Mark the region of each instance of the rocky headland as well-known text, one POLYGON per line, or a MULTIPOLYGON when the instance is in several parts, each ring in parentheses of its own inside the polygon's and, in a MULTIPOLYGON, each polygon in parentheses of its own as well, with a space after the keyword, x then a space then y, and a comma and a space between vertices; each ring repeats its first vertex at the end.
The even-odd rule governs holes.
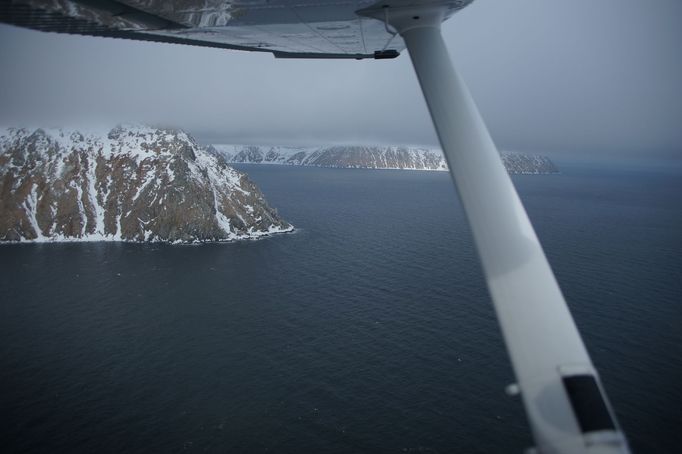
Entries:
POLYGON ((0 241, 150 241, 183 242, 224 241, 255 238, 294 230, 266 202, 262 193, 246 175, 228 166, 224 159, 199 147, 193 138, 181 130, 135 126, 119 126, 105 133, 89 133, 60 129, 0 129, 0 241))

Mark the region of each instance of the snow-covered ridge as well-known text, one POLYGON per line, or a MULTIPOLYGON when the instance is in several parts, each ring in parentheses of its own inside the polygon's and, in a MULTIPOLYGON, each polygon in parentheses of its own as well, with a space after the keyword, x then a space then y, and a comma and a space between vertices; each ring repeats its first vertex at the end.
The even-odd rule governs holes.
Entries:
MULTIPOLYGON (((224 157, 227 162, 234 163, 296 165, 324 167, 355 168, 420 170, 447 171, 447 165, 441 150, 437 149, 393 146, 349 146, 293 147, 215 144, 208 147, 208 151, 224 157)), ((558 172, 553 163, 545 156, 520 153, 503 152, 501 155, 504 165, 511 174, 541 174, 558 172)))
POLYGON ((106 133, 58 129, 0 129, 0 241, 167 241, 171 242, 222 241, 256 238, 275 233, 292 231, 293 227, 279 218, 275 210, 268 206, 261 192, 245 175, 226 165, 223 159, 200 148, 192 137, 180 130, 127 125, 117 127, 106 133))

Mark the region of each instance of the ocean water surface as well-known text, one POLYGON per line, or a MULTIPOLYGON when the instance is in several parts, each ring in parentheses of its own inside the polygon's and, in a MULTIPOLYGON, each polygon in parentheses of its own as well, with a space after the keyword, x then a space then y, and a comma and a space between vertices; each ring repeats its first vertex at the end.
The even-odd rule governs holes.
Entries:
MULTIPOLYGON (((276 452, 287 453, 520 452, 533 444, 519 399, 507 397, 503 388, 514 379, 459 203, 447 173, 254 166, 242 166, 284 217, 298 228, 296 233, 253 242, 191 246, 104 243, 0 245, 0 405, 4 421, 0 428, 0 446, 3 452, 276 452)), ((560 163, 562 175, 513 177, 627 436, 636 452, 679 452, 682 369, 682 173, 668 169, 626 169, 560 163)))

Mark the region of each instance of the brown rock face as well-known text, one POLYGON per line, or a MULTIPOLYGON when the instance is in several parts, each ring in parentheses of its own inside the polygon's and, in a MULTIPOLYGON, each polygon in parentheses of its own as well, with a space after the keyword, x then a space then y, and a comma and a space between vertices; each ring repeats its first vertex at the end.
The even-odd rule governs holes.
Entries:
POLYGON ((11 129, 0 131, 0 241, 112 240, 189 242, 196 241, 220 241, 253 238, 274 233, 293 231, 293 227, 279 217, 274 209, 270 208, 258 188, 243 174, 226 165, 222 159, 201 149, 189 135, 179 130, 118 126, 105 135, 85 134, 76 131, 11 129))

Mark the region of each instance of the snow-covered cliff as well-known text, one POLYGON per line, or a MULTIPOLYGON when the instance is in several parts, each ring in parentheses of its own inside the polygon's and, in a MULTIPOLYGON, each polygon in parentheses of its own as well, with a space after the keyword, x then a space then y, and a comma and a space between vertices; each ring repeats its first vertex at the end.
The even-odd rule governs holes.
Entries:
MULTIPOLYGON (((239 145, 211 145, 208 150, 224 157, 230 163, 241 163, 276 164, 328 167, 386 169, 437 170, 447 170, 447 165, 440 149, 415 148, 388 146, 341 146, 319 147, 290 147, 239 145)), ((542 174, 559 172, 547 157, 520 153, 502 152, 501 156, 505 166, 510 174, 542 174)))
POLYGON ((279 217, 267 204, 258 188, 243 174, 226 165, 223 159, 201 149, 192 137, 180 130, 160 129, 141 126, 119 126, 106 133, 87 133, 58 129, 0 129, 0 241, 98 241, 219 241, 254 238, 275 233, 291 231, 293 227, 279 217))

